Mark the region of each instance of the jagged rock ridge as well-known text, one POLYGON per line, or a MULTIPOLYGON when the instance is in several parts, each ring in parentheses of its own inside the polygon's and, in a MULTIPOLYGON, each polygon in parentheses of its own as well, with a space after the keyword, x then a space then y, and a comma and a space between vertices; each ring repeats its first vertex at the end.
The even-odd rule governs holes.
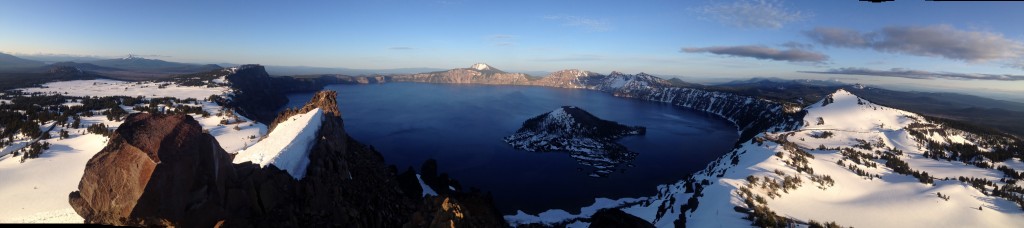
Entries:
POLYGON ((627 126, 611 121, 603 120, 578 107, 570 106, 564 106, 547 113, 526 120, 521 128, 514 134, 503 139, 515 148, 530 151, 567 151, 580 163, 598 169, 591 175, 597 177, 606 176, 624 164, 628 163, 635 159, 637 153, 629 151, 626 147, 614 141, 626 135, 643 135, 646 131, 646 127, 636 126, 627 126))

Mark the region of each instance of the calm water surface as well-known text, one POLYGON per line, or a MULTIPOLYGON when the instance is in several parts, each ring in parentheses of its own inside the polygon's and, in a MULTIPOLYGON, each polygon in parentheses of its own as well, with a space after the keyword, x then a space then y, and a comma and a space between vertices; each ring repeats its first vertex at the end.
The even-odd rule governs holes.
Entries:
MULTIPOLYGON (((418 169, 425 160, 433 158, 439 162, 439 172, 446 172, 462 183, 464 190, 473 187, 492 192, 498 207, 504 214, 513 214, 517 210, 535 213, 554 208, 572 211, 591 204, 598 197, 613 198, 646 196, 656 194, 655 186, 680 180, 688 174, 701 169, 712 160, 730 150, 737 137, 734 125, 718 117, 665 104, 615 97, 603 92, 573 89, 515 86, 460 85, 409 83, 390 83, 373 85, 330 85, 326 89, 338 91, 338 101, 347 132, 362 143, 372 145, 384 155, 387 163, 396 165, 402 171, 411 166, 418 169), (647 134, 642 136, 628 136, 618 141, 639 154, 633 165, 606 178, 589 178, 590 168, 579 164, 566 153, 538 153, 515 150, 501 139, 514 133, 526 119, 548 112, 564 105, 578 106, 600 118, 630 125, 647 126, 647 134)), ((289 107, 301 106, 311 98, 312 93, 291 94, 289 107)))

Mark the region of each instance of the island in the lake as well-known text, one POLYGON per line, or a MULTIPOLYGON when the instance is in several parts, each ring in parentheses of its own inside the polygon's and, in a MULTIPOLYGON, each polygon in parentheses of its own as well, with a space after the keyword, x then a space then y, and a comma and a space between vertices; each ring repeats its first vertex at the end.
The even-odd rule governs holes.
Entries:
POLYGON ((514 134, 503 139, 515 148, 530 151, 542 152, 555 151, 566 151, 581 164, 597 169, 589 175, 596 177, 606 177, 623 165, 633 161, 638 154, 629 150, 624 146, 614 141, 626 135, 643 135, 646 131, 646 127, 622 125, 616 122, 601 119, 580 108, 572 106, 563 106, 554 110, 526 120, 521 128, 514 134))

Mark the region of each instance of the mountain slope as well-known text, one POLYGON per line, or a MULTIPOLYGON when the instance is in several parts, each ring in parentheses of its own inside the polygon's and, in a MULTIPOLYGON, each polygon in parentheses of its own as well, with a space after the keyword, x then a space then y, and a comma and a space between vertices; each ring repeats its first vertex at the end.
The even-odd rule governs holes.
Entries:
MULTIPOLYGON (((1024 224, 1024 189, 1019 181, 1024 167, 1021 140, 1012 137, 969 132, 931 121, 916 114, 871 103, 844 90, 839 90, 807 108, 802 127, 791 130, 769 131, 758 134, 698 172, 677 183, 659 186, 659 195, 638 199, 621 199, 612 203, 606 202, 594 207, 620 207, 623 211, 663 227, 683 225, 698 227, 779 226, 828 222, 833 221, 840 225, 859 227, 1014 227, 1024 224)), ((522 214, 506 218, 517 223, 544 222, 551 224, 560 221, 522 214)), ((580 214, 561 218, 585 217, 590 215, 580 214)))
POLYGON ((962 94, 907 91, 897 91, 867 86, 842 84, 832 81, 810 80, 793 80, 756 78, 751 80, 736 81, 705 87, 705 89, 767 98, 783 102, 790 102, 802 105, 809 105, 838 89, 843 88, 859 96, 873 101, 878 104, 913 112, 929 116, 950 119, 977 126, 981 128, 990 128, 1020 136, 1024 134, 1024 103, 1014 102, 962 94))
POLYGON ((219 66, 211 64, 203 65, 172 62, 156 59, 148 59, 140 57, 130 56, 126 58, 109 59, 94 61, 89 63, 99 66, 115 68, 128 70, 148 72, 188 73, 201 72, 222 68, 219 66))
POLYGON ((29 68, 37 67, 45 65, 45 63, 38 61, 25 59, 4 53, 0 53, 0 70, 18 69, 29 68))

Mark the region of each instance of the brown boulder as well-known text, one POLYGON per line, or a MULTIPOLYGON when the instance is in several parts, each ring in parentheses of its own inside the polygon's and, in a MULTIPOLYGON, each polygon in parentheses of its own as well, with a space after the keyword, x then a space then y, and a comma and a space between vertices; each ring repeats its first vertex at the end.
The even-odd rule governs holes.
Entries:
POLYGON ((230 159, 211 135, 202 132, 201 126, 191 116, 138 113, 129 116, 113 135, 105 148, 88 161, 85 172, 79 185, 79 191, 70 193, 70 205, 89 223, 140 226, 160 225, 183 226, 212 226, 227 216, 223 208, 226 183, 234 173, 230 159))

